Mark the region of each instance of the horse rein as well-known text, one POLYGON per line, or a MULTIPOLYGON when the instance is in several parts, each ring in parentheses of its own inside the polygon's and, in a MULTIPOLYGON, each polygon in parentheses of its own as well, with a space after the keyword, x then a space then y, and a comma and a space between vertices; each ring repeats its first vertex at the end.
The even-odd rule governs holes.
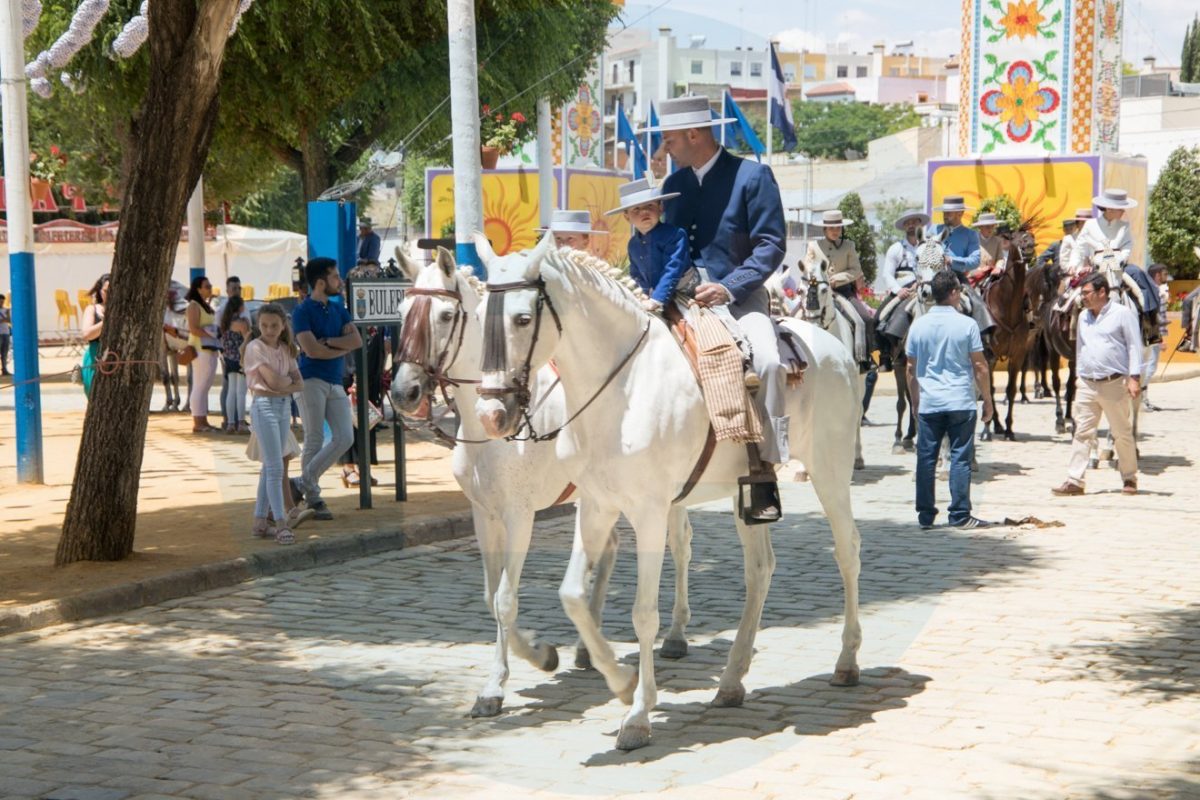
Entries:
POLYGON ((509 291, 532 290, 537 292, 533 332, 528 350, 513 385, 505 388, 480 388, 477 394, 482 398, 500 399, 509 394, 514 394, 523 420, 516 433, 506 437, 506 441, 525 441, 542 442, 552 440, 591 405, 616 377, 638 351, 648 335, 654 317, 649 317, 637 341, 588 400, 573 414, 554 430, 540 434, 535 430, 532 417, 541 403, 531 409, 532 396, 529 384, 532 368, 532 361, 538 340, 545 309, 549 310, 559 335, 563 330, 560 318, 546 289, 545 282, 540 276, 536 279, 499 284, 488 284, 488 298, 485 316, 485 344, 482 367, 483 372, 507 370, 507 353, 503 346, 497 346, 504 338, 503 319, 503 295, 509 291), (528 434, 521 437, 520 432, 526 429, 528 434))

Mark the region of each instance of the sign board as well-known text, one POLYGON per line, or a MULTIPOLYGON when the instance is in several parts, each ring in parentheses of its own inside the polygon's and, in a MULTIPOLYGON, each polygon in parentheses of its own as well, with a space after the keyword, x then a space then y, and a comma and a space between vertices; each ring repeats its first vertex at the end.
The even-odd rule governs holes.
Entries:
POLYGON ((391 279, 358 279, 350 282, 349 291, 351 299, 350 310, 353 321, 357 324, 399 325, 402 321, 401 314, 401 305, 404 299, 405 291, 411 284, 406 281, 391 279))

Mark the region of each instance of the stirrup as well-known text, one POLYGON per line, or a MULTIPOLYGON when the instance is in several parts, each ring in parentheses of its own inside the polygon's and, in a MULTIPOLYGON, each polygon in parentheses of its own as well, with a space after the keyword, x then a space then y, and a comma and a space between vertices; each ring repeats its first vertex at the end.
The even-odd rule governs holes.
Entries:
POLYGON ((749 466, 749 474, 738 478, 738 513, 744 523, 751 525, 767 524, 780 521, 783 517, 778 485, 774 470, 770 465, 762 461, 756 444, 750 442, 747 446, 749 466))

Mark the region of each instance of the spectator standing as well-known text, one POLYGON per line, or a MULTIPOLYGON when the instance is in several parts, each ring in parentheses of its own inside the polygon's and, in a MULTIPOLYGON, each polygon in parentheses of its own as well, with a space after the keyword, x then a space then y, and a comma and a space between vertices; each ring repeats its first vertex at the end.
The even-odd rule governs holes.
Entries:
POLYGON ((9 353, 11 342, 11 310, 5 307, 6 295, 0 294, 0 376, 7 376, 10 374, 7 366, 9 353))
POLYGON ((363 216, 359 222, 359 237, 357 263, 372 262, 378 264, 381 251, 381 240, 378 234, 374 233, 372 228, 373 224, 371 218, 363 216))
POLYGON ((936 306, 912 323, 906 343, 908 385, 918 423, 916 490, 916 508, 921 529, 931 528, 939 510, 935 507, 935 464, 942 439, 948 436, 950 449, 949 482, 951 501, 948 510, 949 523, 961 529, 987 528, 991 524, 971 515, 970 486, 976 418, 976 388, 983 399, 983 423, 989 422, 994 412, 990 395, 989 374, 978 323, 957 311, 963 287, 955 272, 944 270, 936 273, 930 285, 936 306))
POLYGON ((81 329, 81 337, 86 344, 82 362, 81 375, 85 394, 89 400, 95 374, 95 364, 99 359, 99 341, 102 331, 106 304, 110 286, 110 275, 106 272, 98 279, 89 292, 93 300, 84 311, 81 329))
POLYGON ((192 382, 189 393, 189 404, 193 418, 193 433, 205 433, 219 430, 208 423, 208 396, 215 378, 216 362, 221 348, 215 313, 209 302, 212 296, 212 285, 206 277, 198 276, 192 280, 186 297, 188 304, 186 312, 189 334, 188 342, 197 354, 192 362, 192 382))
POLYGON ((1169 293, 1168 284, 1172 279, 1166 265, 1156 263, 1149 268, 1148 272, 1150 279, 1157 290, 1159 299, 1158 330, 1158 339, 1146 349, 1146 357, 1141 374, 1141 392, 1144 411, 1153 412, 1162 410, 1151 402, 1148 393, 1148 386, 1156 374, 1163 345, 1168 333, 1168 318, 1166 310, 1169 303, 1169 293))
POLYGON ((243 316, 245 303, 240 295, 234 295, 225 302, 220 318, 220 337, 224 384, 222 395, 227 404, 226 411, 225 431, 232 434, 248 432, 246 421, 246 397, 247 387, 246 376, 243 370, 242 349, 251 332, 249 323, 243 316))
POLYGON ((1080 295, 1086 310, 1079 315, 1076 349, 1076 367, 1079 380, 1075 402, 1076 427, 1067 480, 1051 492, 1058 496, 1076 496, 1085 494, 1085 474, 1102 412, 1108 419, 1123 483, 1123 494, 1137 494, 1137 455, 1131 427, 1131 400, 1136 402, 1140 391, 1140 375, 1142 367, 1142 339, 1137 316, 1122 304, 1110 302, 1108 286, 1104 274, 1093 274, 1082 284, 1080 295))
POLYGON ((352 413, 343 384, 345 355, 362 346, 361 338, 344 304, 332 300, 342 294, 343 282, 334 259, 320 257, 308 260, 305 271, 311 294, 292 312, 293 330, 301 351, 299 367, 304 383, 301 399, 301 411, 304 429, 304 443, 300 484, 308 505, 320 520, 333 519, 332 514, 321 498, 319 480, 353 442, 352 413), (332 435, 328 444, 324 440, 323 424, 328 424, 332 435))
MULTIPOLYGON (((245 321, 249 329, 251 322, 249 311, 245 308, 240 278, 236 276, 229 276, 226 280, 226 295, 214 304, 215 311, 219 319, 224 317, 224 312, 229 303, 236 297, 243 301, 242 310, 240 315, 245 321)), ((222 359, 222 373, 224 377, 222 384, 220 400, 220 407, 225 429, 229 429, 230 415, 227 406, 229 387, 228 374, 224 372, 224 363, 222 359)), ((233 420, 237 423, 244 420, 233 420)))

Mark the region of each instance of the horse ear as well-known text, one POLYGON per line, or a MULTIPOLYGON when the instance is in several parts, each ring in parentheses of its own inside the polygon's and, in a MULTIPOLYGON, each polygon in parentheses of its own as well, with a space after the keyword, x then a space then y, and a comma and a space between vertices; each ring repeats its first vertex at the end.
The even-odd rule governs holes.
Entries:
POLYGON ((477 253, 485 268, 489 268, 491 263, 496 257, 488 239, 482 232, 476 231, 473 236, 473 240, 475 244, 477 253))
POLYGON ((453 279, 457 266, 453 255, 446 247, 439 246, 437 250, 436 262, 447 279, 453 279))
POLYGON ((397 245, 394 249, 397 262, 401 270, 410 281, 415 281, 420 269, 419 265, 408 258, 401 246, 397 245))
POLYGON ((539 276, 543 260, 554 248, 553 232, 547 231, 531 253, 529 259, 525 277, 526 280, 534 280, 539 276))

